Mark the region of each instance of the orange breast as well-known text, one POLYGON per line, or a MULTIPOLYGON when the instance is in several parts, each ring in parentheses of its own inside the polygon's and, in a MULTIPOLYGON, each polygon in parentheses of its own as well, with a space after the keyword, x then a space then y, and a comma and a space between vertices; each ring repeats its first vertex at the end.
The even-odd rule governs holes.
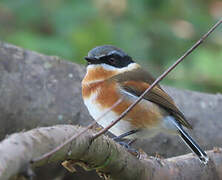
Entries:
POLYGON ((102 67, 99 66, 99 67, 88 69, 87 68, 87 73, 82 82, 82 84, 84 84, 100 80, 105 80, 109 78, 118 73, 117 71, 113 70, 107 70, 102 67))
MULTIPOLYGON (((132 125, 133 126, 137 128, 148 128, 159 124, 161 120, 162 116, 161 111, 158 106, 146 100, 143 100, 143 102, 141 102, 137 105, 127 114, 123 120, 129 121, 132 125)), ((127 98, 127 96, 124 96, 120 93, 119 84, 113 81, 111 82, 104 82, 96 85, 100 86, 100 90, 96 99, 97 103, 99 103, 100 104, 102 108, 106 109, 110 107, 116 102, 123 96, 124 97, 123 101, 117 106, 113 109, 114 112, 118 115, 119 115, 123 112, 135 101, 130 98, 127 98)))
MULTIPOLYGON (((111 107, 115 103, 122 97, 124 97, 123 101, 119 105, 115 107, 112 111, 119 115, 127 109, 136 99, 135 97, 134 99, 127 97, 129 96, 121 94, 119 84, 115 81, 105 81, 114 75, 119 73, 117 71, 113 71, 107 70, 101 67, 94 68, 87 69, 87 73, 82 82, 82 92, 83 98, 89 98, 93 93, 97 93, 96 102, 101 106, 97 111, 103 111, 111 107)), ((123 120, 130 122, 133 127, 138 128, 147 128, 158 125, 161 121, 162 115, 160 108, 155 104, 146 100, 143 100, 130 111, 123 120)), ((144 91, 148 87, 148 83, 142 82, 129 81, 124 84, 131 87, 135 87, 139 88, 139 91, 144 91)))
POLYGON ((89 98, 92 94, 93 93, 94 93, 99 90, 102 85, 104 82, 99 82, 95 83, 87 84, 82 84, 82 94, 83 98, 89 98))

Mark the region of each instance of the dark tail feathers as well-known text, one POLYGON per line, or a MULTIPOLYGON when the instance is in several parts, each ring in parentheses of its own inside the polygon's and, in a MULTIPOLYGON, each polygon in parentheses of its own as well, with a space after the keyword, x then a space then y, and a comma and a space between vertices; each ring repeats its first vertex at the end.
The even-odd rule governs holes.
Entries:
POLYGON ((192 138, 192 137, 188 135, 181 125, 180 125, 176 123, 176 125, 178 129, 180 136, 182 139, 188 146, 198 157, 202 163, 207 164, 209 159, 207 155, 200 147, 192 138))

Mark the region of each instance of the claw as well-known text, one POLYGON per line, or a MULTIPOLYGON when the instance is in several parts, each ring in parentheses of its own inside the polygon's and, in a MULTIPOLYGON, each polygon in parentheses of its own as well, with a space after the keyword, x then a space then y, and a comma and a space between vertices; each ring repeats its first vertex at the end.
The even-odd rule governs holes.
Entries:
POLYGON ((138 151, 130 146, 130 145, 132 142, 131 141, 127 142, 122 141, 118 142, 120 145, 127 149, 127 151, 131 153, 133 155, 139 157, 140 155, 139 151, 138 151))

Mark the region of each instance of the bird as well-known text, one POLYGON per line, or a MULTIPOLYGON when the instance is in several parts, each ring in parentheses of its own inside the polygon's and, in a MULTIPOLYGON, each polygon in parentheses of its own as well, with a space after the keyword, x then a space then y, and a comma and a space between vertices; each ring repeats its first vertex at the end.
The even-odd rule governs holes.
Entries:
MULTIPOLYGON (((83 100, 90 114, 98 124, 105 128, 109 125, 141 95, 155 80, 149 72, 145 70, 126 53, 123 50, 112 45, 102 45, 96 47, 89 51, 85 59, 87 62, 87 70, 82 82, 82 94, 83 100), (121 98, 121 102, 107 113, 105 112, 121 98), (104 113, 105 115, 101 118, 101 117, 104 113)), ((179 136, 197 156, 202 163, 207 164, 209 159, 207 155, 185 130, 184 127, 188 129, 192 129, 192 125, 188 122, 171 97, 157 84, 149 93, 145 95, 141 101, 123 118, 119 122, 109 129, 110 132, 115 135, 117 140, 124 138, 132 139, 134 138, 145 139, 153 136, 160 132, 168 133, 179 136)))

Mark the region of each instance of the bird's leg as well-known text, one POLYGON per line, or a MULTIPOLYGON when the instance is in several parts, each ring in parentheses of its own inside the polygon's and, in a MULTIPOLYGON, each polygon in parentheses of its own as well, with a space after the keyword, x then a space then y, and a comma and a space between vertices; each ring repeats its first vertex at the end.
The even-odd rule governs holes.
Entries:
POLYGON ((131 135, 139 131, 138 129, 136 130, 132 130, 122 134, 119 136, 113 138, 113 140, 117 142, 121 142, 122 138, 123 138, 127 136, 131 135))
POLYGON ((129 146, 137 139, 133 139, 127 142, 123 141, 122 138, 123 138, 130 135, 135 133, 139 131, 140 130, 132 130, 130 131, 125 133, 117 137, 113 138, 114 141, 118 142, 121 146, 125 147, 128 151, 134 155, 138 156, 139 152, 135 149, 129 146))

